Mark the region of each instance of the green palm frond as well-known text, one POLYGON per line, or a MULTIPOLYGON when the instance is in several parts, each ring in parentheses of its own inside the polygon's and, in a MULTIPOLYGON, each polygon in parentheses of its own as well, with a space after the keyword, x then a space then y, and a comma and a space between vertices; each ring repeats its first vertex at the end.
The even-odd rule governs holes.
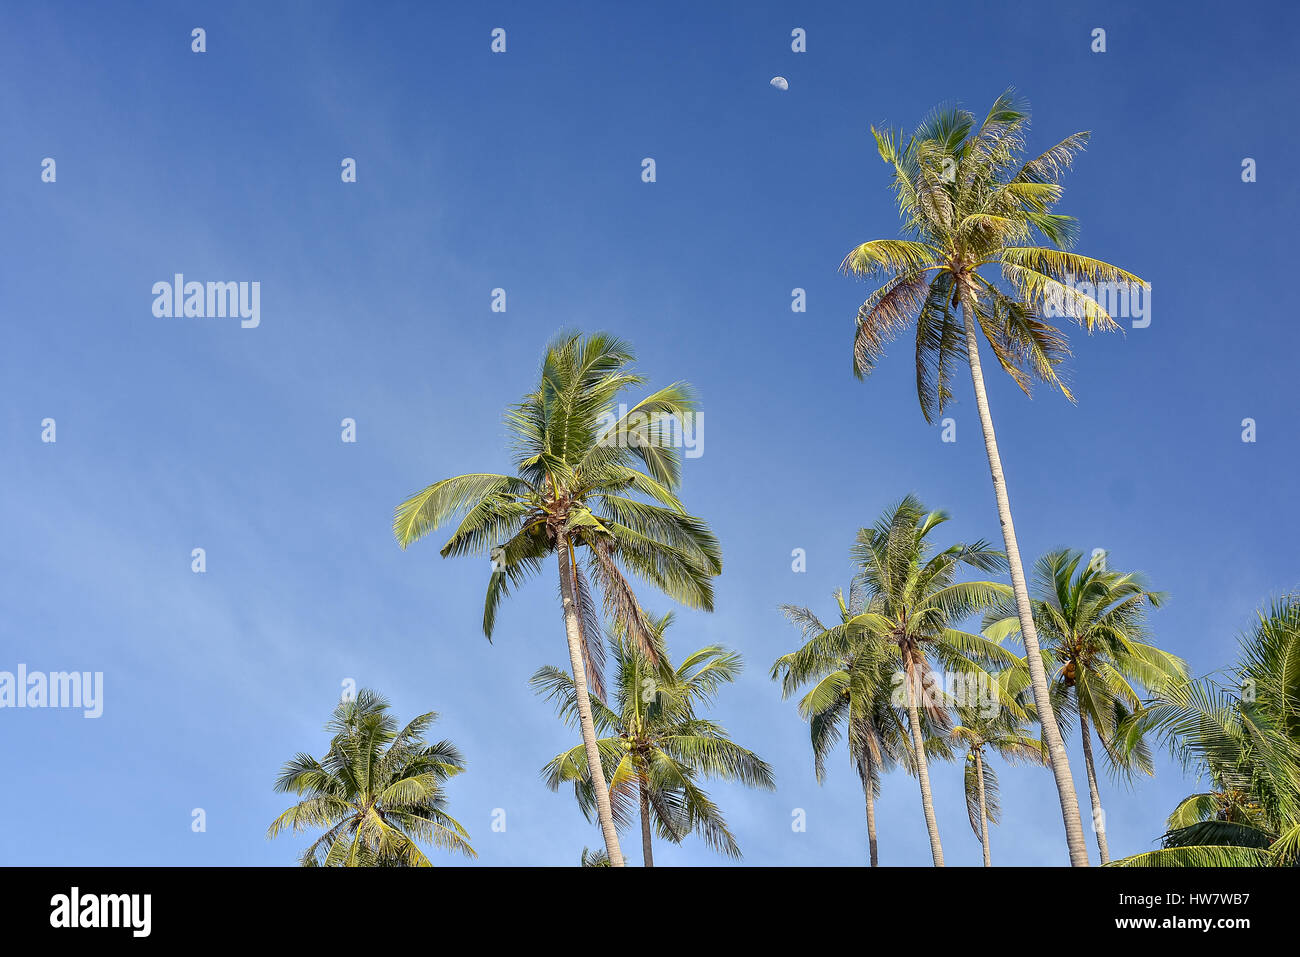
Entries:
POLYGON ((1109 866, 1115 867, 1202 868, 1238 867, 1266 867, 1274 863, 1267 851, 1251 847, 1225 846, 1191 846, 1160 849, 1130 856, 1110 862, 1109 866))

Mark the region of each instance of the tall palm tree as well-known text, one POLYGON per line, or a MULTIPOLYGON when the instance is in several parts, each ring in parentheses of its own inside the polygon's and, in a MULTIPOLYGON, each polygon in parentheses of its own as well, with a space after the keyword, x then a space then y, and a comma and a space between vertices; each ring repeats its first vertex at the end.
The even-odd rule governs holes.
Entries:
POLYGON ((285 830, 326 829, 302 854, 302 866, 432 866, 417 841, 475 857, 466 829, 446 813, 445 781, 465 770, 459 751, 447 740, 427 745, 422 735, 438 717, 433 711, 418 716, 399 731, 384 697, 364 688, 354 700, 340 703, 325 729, 334 733, 326 756, 320 760, 302 752, 284 764, 275 784, 276 792, 299 794, 303 799, 280 815, 268 828, 268 839, 285 830))
POLYGON ((931 658, 948 673, 976 687, 989 681, 985 667, 1007 667, 1016 657, 980 635, 966 632, 954 626, 965 618, 989 608, 1009 593, 1007 586, 991 581, 957 581, 957 574, 963 567, 992 572, 1006 567, 1004 556, 983 542, 956 544, 938 550, 929 540, 930 534, 950 517, 943 511, 929 511, 911 494, 881 516, 873 527, 860 529, 852 554, 858 569, 854 582, 863 592, 863 609, 838 628, 829 629, 817 655, 849 655, 856 643, 866 638, 892 645, 899 664, 894 676, 894 707, 905 708, 934 866, 944 866, 943 853, 932 801, 922 712, 941 729, 950 725, 948 710, 953 703, 936 683, 928 665, 931 658))
MULTIPOLYGON (((1034 612, 1045 662, 1052 671, 1051 704, 1064 723, 1077 718, 1085 762, 1093 820, 1101 863, 1108 863, 1110 858, 1092 743, 1093 728, 1113 773, 1124 781, 1136 772, 1153 773, 1152 756, 1142 736, 1130 736, 1121 746, 1120 729, 1142 706, 1143 697, 1187 678, 1185 661, 1149 643, 1144 619, 1146 606, 1158 607, 1166 596, 1148 589, 1140 574, 1115 572, 1094 561, 1084 563, 1081 551, 1056 550, 1041 557, 1034 567, 1034 612)), ((1020 625, 1013 608, 1005 608, 1003 622, 993 625, 990 633, 999 635, 1016 633, 1020 625)))
POLYGON ((1115 861, 1115 866, 1167 867, 1246 866, 1300 866, 1300 599, 1290 595, 1261 612, 1252 631, 1242 639, 1241 655, 1235 675, 1189 680, 1167 688, 1125 724, 1131 735, 1155 733, 1189 771, 1197 771, 1209 778, 1210 790, 1184 798, 1170 816, 1160 849, 1115 861))
MULTIPOLYGON (((652 834, 678 844, 694 831, 713 849, 738 860, 742 854, 718 807, 698 784, 701 779, 735 780, 751 787, 774 789, 771 767, 754 753, 734 743, 721 725, 700 715, 702 708, 712 703, 721 685, 733 682, 743 668, 740 654, 714 645, 699 649, 673 669, 663 648, 663 634, 672 621, 671 613, 650 621, 658 650, 656 661, 617 631, 610 637, 615 671, 612 708, 597 700, 592 719, 603 737, 596 741, 608 778, 614 817, 620 828, 630 824, 634 806, 639 813, 644 866, 653 867, 652 834)), ((565 782, 573 783, 580 806, 590 816, 595 790, 585 747, 579 745, 555 757, 543 770, 552 791, 565 782)), ((553 701, 562 717, 571 721, 578 704, 572 677, 560 669, 545 666, 531 678, 535 689, 553 701)))
POLYGON ((1038 656, 1038 643, 979 354, 979 331, 1003 369, 1027 393, 1033 380, 1045 381, 1070 396, 1055 367, 1069 352, 1067 338, 1041 315, 1053 309, 1080 321, 1089 330, 1119 328, 1099 300, 1074 284, 1141 284, 1139 278, 1111 264, 1065 251, 1077 232, 1073 218, 1051 212, 1063 193, 1058 181, 1089 135, 1077 132, 1028 162, 1021 161, 1030 115, 1009 91, 999 96, 983 123, 963 108, 939 108, 904 143, 902 134, 872 129, 880 156, 893 170, 892 186, 908 238, 872 240, 853 248, 841 266, 846 272, 883 282, 859 309, 854 346, 854 372, 861 378, 871 371, 888 341, 915 321, 917 390, 923 415, 932 422, 949 401, 953 363, 964 360, 969 366, 1037 706, 1058 791, 1072 865, 1087 866, 1086 845, 1064 743, 1048 698, 1047 678, 1038 656), (1001 282, 983 272, 999 270, 1001 282), (1035 244, 1039 236, 1051 246, 1035 244))
POLYGON ((1007 679, 1015 674, 1009 670, 998 675, 999 701, 990 701, 988 708, 963 708, 958 711, 961 722, 951 730, 949 739, 966 747, 964 785, 969 822, 982 846, 984 867, 991 867, 988 825, 1001 822, 1000 790, 995 768, 986 760, 985 751, 995 753, 1010 764, 1025 763, 1046 765, 1047 758, 1041 741, 1030 736, 1025 731, 1022 711, 1015 703, 1015 695, 1007 691, 1007 679))
MULTIPOLYGON (((613 401, 626 389, 644 383, 632 369, 634 354, 627 344, 598 332, 587 337, 563 334, 547 347, 537 388, 506 413, 506 424, 513 437, 516 475, 477 473, 441 480, 403 502, 396 510, 393 530, 402 548, 463 515, 440 554, 492 556, 483 621, 484 634, 491 638, 498 606, 509 591, 540 572, 548 555, 556 558, 567 641, 583 740, 598 780, 601 775, 589 691, 603 695, 599 614, 589 581, 599 586, 606 612, 653 658, 654 640, 624 568, 691 608, 713 609, 712 577, 721 572, 719 544, 705 522, 689 514, 675 494, 680 482, 680 452, 674 443, 684 420, 695 413, 689 388, 681 382, 664 387, 617 415, 613 401)), ((624 865, 603 780, 595 790, 598 819, 612 866, 624 865)))
POLYGON ((900 763, 910 764, 908 735, 899 710, 892 704, 893 676, 900 669, 896 646, 861 630, 845 635, 849 623, 865 609, 865 590, 851 587, 847 601, 840 589, 835 593, 841 623, 829 628, 807 607, 782 605, 784 615, 803 632, 804 644, 797 651, 781 656, 772 666, 770 678, 781 683, 784 698, 811 682, 815 682, 799 702, 799 714, 809 722, 815 774, 818 782, 824 782, 826 758, 847 730, 848 750, 862 785, 865 801, 870 867, 879 866, 875 807, 884 775, 900 763))

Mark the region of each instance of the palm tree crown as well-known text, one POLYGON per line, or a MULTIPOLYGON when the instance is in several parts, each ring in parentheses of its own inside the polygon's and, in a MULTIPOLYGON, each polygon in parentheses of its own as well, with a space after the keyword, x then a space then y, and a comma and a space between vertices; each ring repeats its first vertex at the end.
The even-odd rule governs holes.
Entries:
MULTIPOLYGON (((719 544, 704 522, 688 514, 674 491, 680 484, 680 450, 673 444, 675 423, 696 410, 689 386, 678 382, 654 392, 616 417, 614 403, 620 393, 645 381, 630 369, 635 358, 629 344, 597 332, 589 337, 563 334, 548 346, 537 389, 507 411, 506 424, 513 440, 516 475, 477 473, 441 480, 401 503, 395 512, 394 533, 403 548, 460 515, 464 515, 441 551, 442 556, 479 555, 494 559, 484 609, 483 630, 491 638, 498 606, 510 590, 541 571, 544 558, 559 551, 570 565, 584 625, 600 621, 588 585, 588 575, 598 583, 608 612, 649 652, 654 648, 634 594, 620 567, 626 567, 687 607, 712 610, 712 578, 722 571, 719 544), (577 549, 586 551, 586 569, 577 561, 577 549)), ((599 641, 587 646, 589 677, 600 694, 599 641)))
POLYGON ((1207 776, 1210 790, 1186 797, 1170 815, 1160 849, 1114 862, 1120 866, 1300 866, 1300 599, 1290 595, 1261 612, 1254 628, 1243 639, 1239 664, 1235 675, 1190 680, 1165 688, 1147 708, 1130 718, 1124 731, 1132 735, 1155 733, 1188 770, 1207 776))
POLYGON ((1087 142, 1088 132, 1076 132, 1027 162, 1022 156, 1029 125, 1028 109, 1008 91, 999 96, 981 125, 973 114, 960 108, 939 108, 918 127, 906 144, 899 133, 872 129, 880 156, 893 170, 892 186, 908 238, 872 240, 853 248, 841 265, 846 272, 883 282, 865 301, 858 314, 854 347, 854 374, 868 375, 889 340, 910 324, 916 324, 916 380, 921 409, 928 422, 942 412, 949 397, 953 363, 967 359, 967 345, 956 310, 961 303, 972 302, 980 331, 1002 367, 1026 393, 1034 380, 1046 381, 1070 396, 1055 367, 1069 352, 1067 338, 1042 315, 1055 309, 1081 322, 1088 330, 1120 328, 1107 310, 1109 296, 1088 294, 1109 283, 1142 285, 1141 279, 1116 266, 1066 251, 1078 232, 1074 218, 1052 212, 1063 193, 1059 178, 1087 142), (1002 283, 981 273, 987 269, 998 270, 1002 283), (1051 246, 1034 245, 1036 235, 1051 246))
MULTIPOLYGON (((628 826, 639 809, 647 867, 652 864, 651 831, 676 844, 694 831, 713 849, 729 857, 740 858, 741 851, 720 810, 698 782, 710 779, 730 780, 766 790, 774 787, 771 767, 754 753, 734 743, 721 725, 701 715, 723 685, 734 681, 743 667, 739 653, 717 646, 704 647, 687 656, 675 669, 663 648, 663 634, 672 621, 671 613, 650 621, 658 649, 655 661, 616 631, 610 638, 614 669, 612 706, 593 701, 593 719, 601 737, 597 742, 609 786, 615 820, 620 827, 628 826)), ((573 783, 580 806, 589 817, 595 803, 585 748, 578 745, 552 759, 543 772, 552 791, 567 782, 573 783)), ((558 668, 541 668, 531 680, 536 689, 556 703, 558 711, 569 721, 577 714, 572 676, 558 668)))
POLYGON ((962 621, 1005 600, 1010 591, 1005 584, 991 581, 958 581, 958 574, 964 567, 990 573, 1005 569, 1005 555, 983 541, 937 548, 930 540, 931 534, 951 517, 942 510, 929 511, 911 495, 883 514, 873 527, 860 529, 852 552, 859 569, 854 584, 864 590, 863 611, 849 620, 843 639, 859 630, 892 643, 899 652, 903 669, 917 678, 941 708, 942 696, 930 687, 927 660, 931 655, 942 668, 983 681, 989 677, 984 666, 1003 667, 1015 661, 1015 656, 981 634, 971 633, 955 627, 962 621))
POLYGON ((362 689, 354 700, 339 704, 326 728, 335 733, 323 760, 301 752, 283 766, 274 788, 279 792, 297 794, 304 798, 279 816, 267 830, 270 839, 284 830, 325 829, 300 857, 303 866, 432 866, 417 841, 476 857, 464 827, 446 813, 445 781, 465 770, 459 751, 447 740, 428 745, 421 737, 438 717, 433 711, 419 716, 399 730, 385 699, 369 689, 362 689))

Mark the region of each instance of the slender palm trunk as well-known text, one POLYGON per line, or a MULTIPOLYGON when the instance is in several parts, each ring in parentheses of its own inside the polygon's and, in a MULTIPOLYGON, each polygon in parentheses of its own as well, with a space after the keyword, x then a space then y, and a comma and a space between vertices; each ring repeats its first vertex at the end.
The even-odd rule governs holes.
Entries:
POLYGON ((866 809, 869 846, 869 859, 871 867, 878 867, 878 859, 877 836, 873 793, 871 784, 869 782, 866 788, 866 809))
POLYGON ((1086 715, 1080 707, 1079 712, 1080 724, 1093 820, 1101 862, 1104 866, 1110 861, 1104 819, 1097 782, 1091 740, 1090 728, 1086 715))
POLYGON ((600 825, 611 865, 617 867, 625 866, 612 816, 608 790, 598 750, 583 658, 579 619, 571 574, 571 558, 569 542, 562 534, 557 543, 560 582, 566 634, 573 675, 581 731, 589 766, 600 825))
POLYGON ((639 783, 641 831, 643 850, 643 866, 648 867, 653 867, 652 838, 650 814, 651 809, 645 780, 643 778, 639 783))
POLYGON ((915 664, 908 664, 905 681, 910 730, 913 744, 925 819, 928 831, 934 866, 940 867, 944 866, 944 858, 934 811, 920 722, 920 718, 914 681, 919 685, 919 681, 915 676, 915 664))
POLYGON ((866 810, 869 847, 869 859, 871 867, 878 867, 878 855, 877 836, 873 789, 869 781, 865 787, 866 801, 866 810))
POLYGON ((872 778, 873 779, 871 757, 869 751, 863 756, 863 760, 859 767, 860 777, 862 781, 865 799, 867 827, 869 846, 869 859, 871 867, 878 867, 877 840, 877 835, 872 778))
POLYGON ((973 291, 966 285, 962 298, 962 308, 969 364, 1000 521, 1030 678, 1031 688, 1059 797, 1071 866, 1089 866, 1077 795, 1069 767, 1065 746, 1049 699, 1047 679, 1043 665, 1025 577, 1013 524, 1007 489, 981 369, 974 316, 975 302, 973 291))
POLYGON ((983 850, 983 862, 985 867, 991 867, 988 827, 988 820, 985 795, 985 783, 981 750, 975 749, 977 775, 978 801, 979 806, 981 829, 981 839, 983 850))

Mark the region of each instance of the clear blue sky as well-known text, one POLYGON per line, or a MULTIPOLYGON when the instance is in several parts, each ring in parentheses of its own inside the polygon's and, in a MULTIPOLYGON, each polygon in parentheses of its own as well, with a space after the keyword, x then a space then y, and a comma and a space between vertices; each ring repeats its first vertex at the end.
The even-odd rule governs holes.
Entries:
MULTIPOLYGON (((0 669, 103 671, 104 716, 57 710, 0 710, 0 745, 7 770, 0 864, 292 864, 304 840, 263 836, 287 800, 270 789, 280 763, 298 750, 323 751, 323 726, 346 678, 385 692, 402 718, 433 708, 470 763, 449 794, 485 864, 571 864, 601 840, 567 795, 546 791, 538 769, 576 738, 526 686, 536 667, 567 663, 554 582, 541 579, 508 603, 491 646, 479 631, 487 561, 439 559, 440 538, 400 551, 390 534, 392 508, 412 491, 447 475, 508 467, 501 411, 531 386, 544 342, 560 328, 606 329, 632 340, 653 383, 690 380, 705 408, 705 455, 687 463, 683 498, 720 536, 725 563, 714 614, 681 613, 671 648, 727 643, 746 655, 747 672, 714 713, 776 768, 778 792, 714 788, 751 864, 860 864, 866 857, 862 793, 844 755, 816 785, 804 726, 765 673, 797 637, 776 609, 787 601, 831 612, 855 530, 909 490, 953 513, 952 538, 999 537, 968 378, 958 380, 955 445, 919 416, 906 340, 864 385, 849 374, 853 317, 868 287, 836 273, 848 248, 899 229, 868 124, 912 125, 937 102, 956 98, 979 112, 1009 83, 1034 106, 1032 149, 1087 128, 1094 140, 1069 177, 1063 210, 1081 217, 1080 251, 1127 266, 1153 284, 1152 325, 1116 337, 1072 335, 1077 407, 1045 391, 1028 401, 1001 377, 990 386, 1023 551, 1107 547, 1114 566, 1143 569, 1173 600, 1152 619, 1157 639, 1202 672, 1225 666, 1259 602, 1297 584, 1295 321, 1283 288, 1296 269, 1285 226, 1296 214, 1296 7, 1276 1, 1215 11, 1191 3, 931 4, 925 9, 856 4, 470 5, 278 3, 7 6, 1 17, 0 439, 0 669), (261 282, 261 325, 154 318, 151 285, 181 272, 191 279, 261 282), (340 182, 342 157, 358 160, 358 183, 340 182), (489 52, 492 28, 507 29, 508 53, 489 52), (807 289, 808 312, 791 313, 791 288, 807 289), (1093 27, 1107 29, 1107 53, 1089 52, 1093 27), (507 289, 508 312, 489 311, 492 288, 507 289), (1241 182, 1242 158, 1258 160, 1258 183, 1241 182), (190 52, 193 27, 207 29, 207 53, 190 52), (340 442, 342 418, 357 420, 358 442, 340 442), (190 572, 194 547, 207 549, 207 574, 190 572), (808 53, 790 51, 792 28, 806 29, 808 53), (1241 442, 1242 418, 1257 420, 1258 442, 1241 442), (807 573, 791 572, 791 549, 807 550, 807 573), (807 810, 807 833, 791 832, 791 809, 807 810), (656 159, 658 182, 641 182, 642 158, 656 159), (57 182, 40 182, 43 158, 57 160, 57 182), (57 443, 41 443, 44 418, 57 419, 57 443), (191 809, 206 810, 207 832, 191 832, 191 809), (507 831, 491 831, 494 808, 506 809, 507 831)), ((1004 824, 991 837, 995 863, 1064 864, 1066 849, 1049 773, 1003 771, 1004 824)), ((1167 763, 1129 794, 1104 783, 1112 852, 1149 849, 1173 803, 1196 785, 1167 763)), ((914 780, 889 778, 880 803, 882 864, 929 862, 914 780)), ((939 822, 950 864, 980 862, 961 798, 959 765, 934 769, 939 822)), ((721 862, 695 839, 655 851, 666 865, 721 862)))

